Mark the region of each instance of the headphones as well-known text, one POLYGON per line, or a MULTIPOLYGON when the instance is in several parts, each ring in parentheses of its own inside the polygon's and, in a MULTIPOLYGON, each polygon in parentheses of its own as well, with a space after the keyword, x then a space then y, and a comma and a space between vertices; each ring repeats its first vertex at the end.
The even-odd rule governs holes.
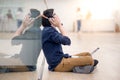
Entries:
MULTIPOLYGON (((44 15, 39 15, 35 18, 31 18, 34 20, 39 19, 37 18, 42 17, 49 20, 51 19, 49 18, 44 15)), ((63 23, 60 24, 63 25, 63 23)), ((29 13, 29 15, 30 15, 30 14, 29 13)))
MULTIPOLYGON (((50 20, 50 18, 49 18, 44 15, 39 15, 41 16, 37 16, 39 17, 37 18, 42 17, 46 19, 50 20)), ((63 23, 60 24, 63 25, 63 23)))

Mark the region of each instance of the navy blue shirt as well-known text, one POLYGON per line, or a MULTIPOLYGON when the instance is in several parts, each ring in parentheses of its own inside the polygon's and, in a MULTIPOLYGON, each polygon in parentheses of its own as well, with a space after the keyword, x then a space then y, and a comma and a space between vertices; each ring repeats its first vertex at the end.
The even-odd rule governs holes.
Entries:
POLYGON ((55 29, 56 28, 50 27, 44 27, 43 31, 42 32, 42 46, 44 54, 46 58, 47 62, 49 66, 48 69, 51 71, 53 71, 56 66, 60 63, 62 59, 64 54, 62 48, 61 44, 66 45, 70 45, 71 44, 71 40, 66 36, 64 36, 55 29))

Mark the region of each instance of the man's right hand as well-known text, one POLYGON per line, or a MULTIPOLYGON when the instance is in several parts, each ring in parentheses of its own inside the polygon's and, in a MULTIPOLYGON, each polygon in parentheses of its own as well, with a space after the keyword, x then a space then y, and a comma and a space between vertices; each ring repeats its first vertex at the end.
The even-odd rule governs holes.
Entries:
POLYGON ((56 15, 55 14, 53 18, 49 18, 49 20, 52 26, 57 27, 61 27, 61 22, 58 16, 56 15))
POLYGON ((34 22, 35 19, 31 18, 30 15, 26 15, 23 21, 22 26, 23 27, 27 28, 25 27, 27 27, 34 22))
POLYGON ((27 27, 34 22, 35 19, 31 18, 30 19, 30 15, 26 15, 21 25, 17 30, 13 36, 13 37, 21 35, 25 28, 27 27))

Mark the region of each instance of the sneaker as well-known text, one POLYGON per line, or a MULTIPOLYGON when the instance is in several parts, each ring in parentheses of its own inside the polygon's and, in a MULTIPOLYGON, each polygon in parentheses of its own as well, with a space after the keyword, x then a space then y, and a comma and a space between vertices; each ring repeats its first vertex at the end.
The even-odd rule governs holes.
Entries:
POLYGON ((93 64, 94 67, 97 66, 98 62, 99 64, 98 60, 94 59, 94 66, 93 64))
POLYGON ((86 65, 88 66, 77 66, 73 68, 73 72, 75 73, 88 74, 89 74, 94 71, 94 66, 90 65, 86 65))

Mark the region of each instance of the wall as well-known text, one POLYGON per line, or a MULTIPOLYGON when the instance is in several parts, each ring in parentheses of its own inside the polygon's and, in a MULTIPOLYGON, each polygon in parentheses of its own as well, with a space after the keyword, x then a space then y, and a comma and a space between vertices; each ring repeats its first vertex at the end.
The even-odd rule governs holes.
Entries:
MULTIPOLYGON (((64 25, 66 30, 67 29, 68 31, 72 31, 73 27, 73 23, 75 20, 76 12, 75 14, 76 10, 77 7, 81 7, 81 11, 82 11, 84 17, 82 25, 82 30, 85 31, 114 31, 114 28, 113 13, 115 10, 119 10, 118 7, 120 7, 119 5, 120 1, 118 0, 47 0, 48 2, 48 7, 50 8, 54 8, 57 15, 58 13, 59 17, 60 15, 61 21, 64 25), (90 10, 92 14, 91 18, 88 20, 86 20, 85 16, 88 10, 90 10), (93 28, 95 28, 90 30, 90 25, 93 28), (92 23, 92 25, 90 24, 88 23, 92 23)), ((0 7, 6 6, 9 7, 21 7, 21 6, 23 7, 25 12, 24 14, 27 14, 28 13, 30 8, 36 8, 40 10, 41 12, 46 9, 46 7, 43 0, 0 0, 0 7)))

